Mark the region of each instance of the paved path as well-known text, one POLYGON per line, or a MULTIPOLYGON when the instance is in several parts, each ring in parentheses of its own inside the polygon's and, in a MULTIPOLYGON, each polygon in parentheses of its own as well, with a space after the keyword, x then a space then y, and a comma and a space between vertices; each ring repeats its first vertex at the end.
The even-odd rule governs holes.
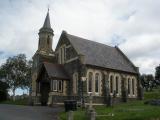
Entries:
POLYGON ((56 107, 56 108, 37 106, 24 106, 12 105, 0 104, 0 120, 58 120, 57 114, 61 111, 62 111, 62 108, 56 107))

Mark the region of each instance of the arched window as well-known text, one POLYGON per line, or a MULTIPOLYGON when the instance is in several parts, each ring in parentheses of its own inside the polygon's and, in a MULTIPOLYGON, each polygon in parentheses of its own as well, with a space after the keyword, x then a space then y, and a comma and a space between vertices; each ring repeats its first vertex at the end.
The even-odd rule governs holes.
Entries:
POLYGON ((136 80, 132 79, 132 92, 134 96, 135 92, 135 82, 134 81, 136 80))
POLYGON ((110 92, 113 93, 113 76, 111 74, 110 79, 110 92))
POLYGON ((88 79, 88 92, 92 92, 92 85, 93 77, 93 73, 91 72, 89 72, 88 79))
POLYGON ((119 78, 120 77, 116 76, 116 93, 118 93, 119 89, 118 90, 119 86, 119 78))
POLYGON ((59 63, 61 64, 65 63, 66 55, 66 50, 65 45, 64 45, 60 47, 59 50, 59 63))
POLYGON ((99 85, 100 77, 99 73, 96 73, 95 76, 95 92, 98 93, 99 91, 99 85))
POLYGON ((130 78, 128 78, 128 94, 130 94, 130 86, 131 88, 130 83, 130 78))

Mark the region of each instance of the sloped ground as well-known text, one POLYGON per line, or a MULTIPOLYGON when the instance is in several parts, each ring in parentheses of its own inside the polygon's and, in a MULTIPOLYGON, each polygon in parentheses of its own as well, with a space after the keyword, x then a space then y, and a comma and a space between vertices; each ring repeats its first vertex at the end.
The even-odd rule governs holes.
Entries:
POLYGON ((35 106, 31 107, 33 106, 24 106, 14 105, 0 104, 0 120, 58 120, 58 114, 61 110, 62 112, 62 108, 58 107, 52 108, 54 107, 49 107, 35 106))
MULTIPOLYGON (((156 99, 160 99, 160 88, 157 88, 152 91, 148 92, 145 92, 144 96, 144 100, 140 101, 138 101, 138 100, 126 103, 122 103, 117 105, 112 106, 114 107, 98 106, 94 106, 95 110, 96 110, 97 114, 96 120, 160 120, 160 106, 151 105, 147 104, 144 104, 145 101, 156 99)), ((87 120, 87 118, 85 116, 85 110, 79 109, 77 109, 79 110, 74 112, 74 116, 75 120, 87 120)), ((61 120, 67 120, 66 117, 66 113, 64 112, 63 111, 60 115, 61 120)))

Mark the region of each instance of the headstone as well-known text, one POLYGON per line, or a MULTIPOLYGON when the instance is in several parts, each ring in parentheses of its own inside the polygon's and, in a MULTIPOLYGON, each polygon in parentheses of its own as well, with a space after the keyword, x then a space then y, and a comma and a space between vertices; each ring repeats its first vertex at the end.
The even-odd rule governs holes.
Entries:
POLYGON ((113 93, 112 106, 114 105, 116 101, 116 95, 117 97, 116 92, 114 89, 113 93))
POLYGON ((139 100, 143 100, 144 99, 144 95, 142 86, 139 86, 138 91, 138 98, 139 100))
POLYGON ((86 115, 88 119, 92 118, 89 116, 91 116, 91 112, 94 111, 93 106, 93 97, 91 92, 89 95, 89 104, 86 110, 86 115))
POLYGON ((89 110, 92 110, 93 108, 93 98, 92 93, 90 93, 89 98, 89 110))
POLYGON ((68 114, 68 120, 73 120, 73 111, 69 111, 68 114))
POLYGON ((91 111, 90 114, 90 120, 96 120, 96 112, 95 111, 91 111))

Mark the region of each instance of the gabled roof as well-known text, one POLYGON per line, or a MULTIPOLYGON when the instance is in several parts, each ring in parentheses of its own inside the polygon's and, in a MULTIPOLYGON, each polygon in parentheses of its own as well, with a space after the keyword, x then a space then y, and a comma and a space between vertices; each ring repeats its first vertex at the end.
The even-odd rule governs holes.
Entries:
POLYGON ((100 67, 106 68, 123 71, 133 73, 138 73, 138 72, 136 68, 133 64, 124 54, 118 47, 112 47, 107 45, 92 41, 82 38, 72 35, 69 34, 65 32, 61 33, 64 34, 65 34, 67 38, 70 42, 74 48, 77 52, 79 54, 81 54, 85 56, 85 64, 92 65, 100 67))
POLYGON ((69 75, 68 77, 66 70, 65 72, 64 66, 60 64, 56 64, 45 62, 43 63, 46 71, 49 77, 53 79, 68 80, 69 79, 69 75))

